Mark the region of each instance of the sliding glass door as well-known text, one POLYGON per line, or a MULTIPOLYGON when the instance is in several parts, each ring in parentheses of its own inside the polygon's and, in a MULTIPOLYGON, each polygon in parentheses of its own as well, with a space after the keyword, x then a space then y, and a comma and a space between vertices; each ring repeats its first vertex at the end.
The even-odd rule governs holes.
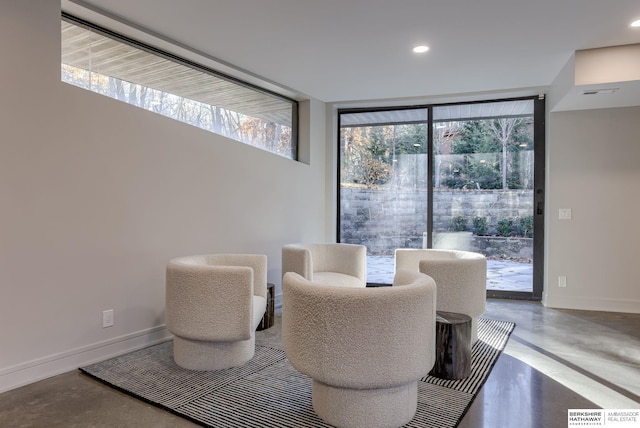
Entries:
POLYGON ((339 112, 340 138, 338 241, 366 245, 368 249, 368 282, 372 284, 390 284, 393 277, 393 253, 396 248, 438 248, 482 252, 488 259, 487 295, 540 299, 542 290, 542 248, 543 158, 536 153, 544 154, 544 102, 532 98, 478 103, 439 105, 379 110, 345 110, 339 112))

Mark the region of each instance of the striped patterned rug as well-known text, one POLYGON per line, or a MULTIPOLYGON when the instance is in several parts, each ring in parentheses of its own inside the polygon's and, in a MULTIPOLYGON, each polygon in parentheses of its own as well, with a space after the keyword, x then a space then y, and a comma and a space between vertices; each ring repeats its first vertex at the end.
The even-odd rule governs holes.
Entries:
MULTIPOLYGON (((245 366, 221 371, 200 372, 185 370, 175 365, 172 358, 172 341, 160 344, 82 368, 81 371, 115 388, 186 418, 203 426, 218 427, 330 427, 314 414, 311 403, 311 380, 298 372, 291 366, 282 350, 257 345, 255 357, 245 366)), ((478 341, 473 348, 471 376, 464 380, 448 381, 428 376, 419 381, 417 414, 406 427, 422 428, 426 427, 443 428, 456 427, 488 376, 515 326, 509 322, 480 319, 478 341)))

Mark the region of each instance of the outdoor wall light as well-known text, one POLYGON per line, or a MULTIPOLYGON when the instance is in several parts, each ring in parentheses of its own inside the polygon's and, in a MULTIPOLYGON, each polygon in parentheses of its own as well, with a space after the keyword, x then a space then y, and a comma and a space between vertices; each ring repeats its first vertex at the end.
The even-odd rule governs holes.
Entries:
POLYGON ((428 51, 429 49, 429 47, 424 45, 418 45, 420 46, 416 46, 412 49, 414 53, 424 53, 428 51))
POLYGON ((632 27, 640 27, 640 19, 638 19, 634 21, 629 25, 632 27))

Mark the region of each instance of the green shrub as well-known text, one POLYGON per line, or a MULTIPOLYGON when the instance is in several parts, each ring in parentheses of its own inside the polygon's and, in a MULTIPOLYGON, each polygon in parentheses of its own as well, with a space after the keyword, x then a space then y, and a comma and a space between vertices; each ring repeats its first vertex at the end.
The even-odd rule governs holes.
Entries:
POLYGON ((532 215, 531 215, 519 218, 519 224, 522 235, 526 237, 533 237, 533 224, 534 220, 532 215))
POLYGON ((473 233, 478 236, 483 236, 487 235, 488 228, 487 217, 483 217, 475 216, 472 221, 473 225, 473 233))
POLYGON ((453 217, 451 221, 451 229, 454 231, 466 231, 467 229, 467 219, 461 216, 456 216, 458 217, 453 217))
POLYGON ((514 220, 510 218, 506 218, 506 219, 499 220, 497 223, 497 231, 499 236, 507 237, 513 235, 514 225, 514 220))

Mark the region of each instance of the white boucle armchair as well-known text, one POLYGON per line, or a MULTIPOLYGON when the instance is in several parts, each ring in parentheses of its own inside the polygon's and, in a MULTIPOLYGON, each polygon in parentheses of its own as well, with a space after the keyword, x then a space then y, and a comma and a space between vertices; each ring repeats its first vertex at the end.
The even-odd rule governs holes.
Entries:
POLYGON ((168 330, 174 335, 174 359, 177 365, 190 370, 217 370, 245 365, 253 356, 255 351, 255 331, 265 312, 267 299, 267 256, 258 254, 214 254, 177 258, 170 261, 166 269, 166 322, 168 330))
POLYGON ((486 304, 486 284, 487 266, 486 257, 479 253, 466 251, 431 249, 395 249, 395 269, 408 269, 417 270, 428 275, 434 279, 438 291, 437 310, 464 314, 472 317, 471 344, 475 343, 477 339, 477 332, 478 318, 485 312, 486 304))
POLYGON ((283 277, 287 272, 295 272, 308 280, 329 285, 347 287, 366 287, 366 247, 362 245, 338 243, 312 243, 308 244, 289 244, 282 247, 282 273, 283 277))
POLYGON ((300 372, 312 378, 312 403, 315 413, 326 422, 337 427, 354 428, 398 427, 407 423, 414 417, 417 406, 417 381, 431 370, 435 361, 435 310, 436 288, 433 279, 416 271, 398 270, 392 287, 353 288, 329 286, 310 281, 293 272, 286 273, 283 282, 282 337, 285 352, 292 365, 300 372))

